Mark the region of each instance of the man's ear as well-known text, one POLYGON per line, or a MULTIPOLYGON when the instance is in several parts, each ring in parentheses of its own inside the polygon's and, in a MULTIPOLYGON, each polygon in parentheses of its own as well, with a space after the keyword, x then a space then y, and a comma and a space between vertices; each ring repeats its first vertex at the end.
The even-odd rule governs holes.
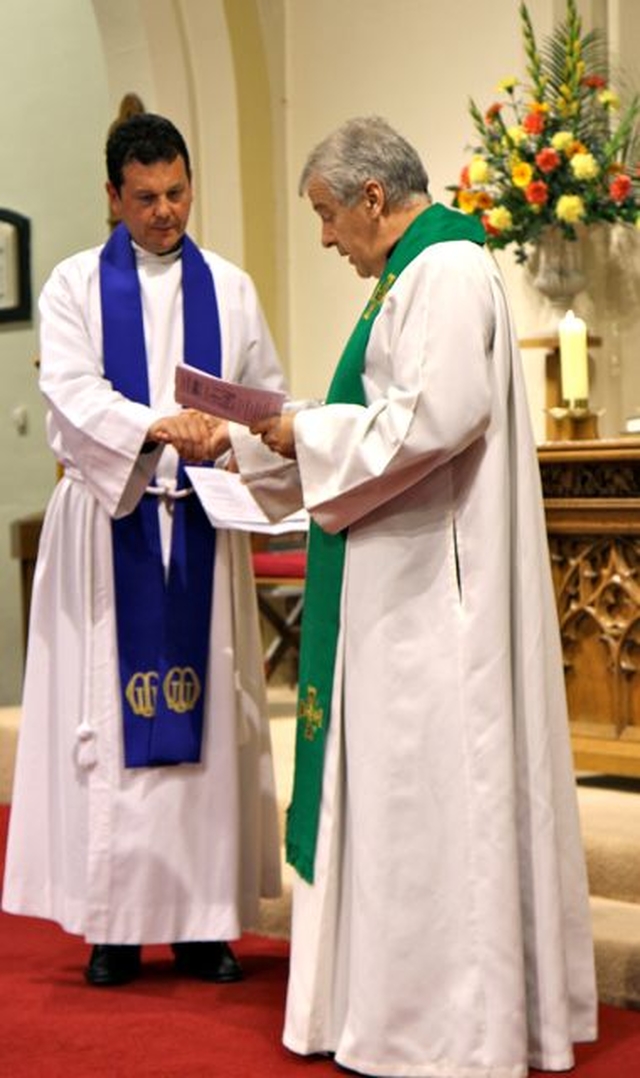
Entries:
POLYGON ((386 203, 386 198, 384 188, 378 180, 370 179, 364 183, 364 197, 365 203, 372 217, 377 219, 382 213, 386 203))
POLYGON ((106 181, 105 188, 112 213, 117 214, 120 204, 120 197, 114 184, 110 181, 106 181))

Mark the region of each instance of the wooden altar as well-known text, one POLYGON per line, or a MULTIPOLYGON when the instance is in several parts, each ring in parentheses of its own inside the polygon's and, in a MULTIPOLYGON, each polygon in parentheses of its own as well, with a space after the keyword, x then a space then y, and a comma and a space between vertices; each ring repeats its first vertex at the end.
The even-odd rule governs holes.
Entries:
POLYGON ((538 449, 552 569, 561 632, 574 759, 577 769, 640 777, 640 438, 545 443, 538 449))

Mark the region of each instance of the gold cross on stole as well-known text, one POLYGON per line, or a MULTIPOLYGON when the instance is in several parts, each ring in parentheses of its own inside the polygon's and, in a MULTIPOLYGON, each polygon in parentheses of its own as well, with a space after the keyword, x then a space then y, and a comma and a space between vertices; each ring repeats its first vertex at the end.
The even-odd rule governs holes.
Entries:
POLYGON ((312 686, 308 686, 307 696, 305 700, 300 699, 298 710, 298 719, 305 722, 304 737, 309 740, 313 741, 316 733, 322 726, 323 714, 322 708, 316 707, 317 693, 317 689, 312 686))

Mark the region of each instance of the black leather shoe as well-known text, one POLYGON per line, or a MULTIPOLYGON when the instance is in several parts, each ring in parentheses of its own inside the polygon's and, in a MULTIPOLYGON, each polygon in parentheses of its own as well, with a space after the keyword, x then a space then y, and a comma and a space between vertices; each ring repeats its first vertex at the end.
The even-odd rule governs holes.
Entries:
POLYGON ((89 963, 84 972, 88 983, 95 986, 112 986, 126 984, 133 980, 140 974, 140 946, 128 945, 94 945, 89 963))
POLYGON ((178 973, 217 983, 226 983, 235 982, 243 979, 244 974, 240 965, 229 946, 226 942, 188 942, 171 945, 175 958, 175 966, 178 973))

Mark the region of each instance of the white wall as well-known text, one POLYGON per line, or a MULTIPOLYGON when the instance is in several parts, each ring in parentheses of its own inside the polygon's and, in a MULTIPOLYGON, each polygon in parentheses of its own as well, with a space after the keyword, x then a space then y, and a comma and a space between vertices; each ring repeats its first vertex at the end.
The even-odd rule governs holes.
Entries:
MULTIPOLYGON (((104 135, 111 118, 108 109, 106 79, 99 37, 91 4, 86 0, 2 0, 3 63, 0 67, 0 145, 3 149, 0 176, 0 205, 30 217, 32 229, 32 287, 35 298, 54 263, 79 248, 102 241, 106 226, 103 154, 104 135)), ((0 462, 0 704, 15 703, 19 696, 22 671, 22 636, 19 597, 19 566, 9 553, 10 522, 43 508, 55 481, 55 464, 44 439, 44 411, 38 388, 34 359, 37 353, 35 322, 22 325, 0 324, 0 462), (20 435, 12 422, 13 411, 24 405, 28 418, 27 434, 20 435)))

